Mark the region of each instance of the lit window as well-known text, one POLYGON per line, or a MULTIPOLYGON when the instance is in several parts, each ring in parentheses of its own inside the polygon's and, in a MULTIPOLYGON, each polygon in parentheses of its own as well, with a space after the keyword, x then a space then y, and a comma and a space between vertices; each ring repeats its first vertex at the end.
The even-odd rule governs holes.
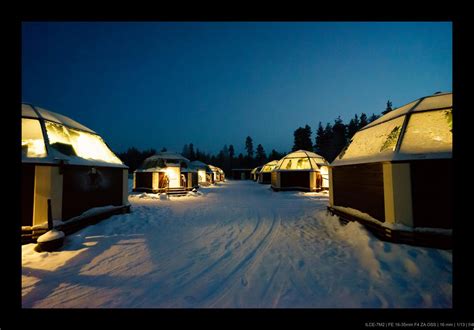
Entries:
POLYGON ((434 111, 419 113, 413 113, 409 119, 405 134, 401 145, 400 152, 409 154, 414 153, 437 152, 452 152, 452 110, 442 110, 440 111, 434 111))
POLYGON ((82 131, 71 128, 68 128, 60 124, 47 121, 45 121, 46 128, 49 140, 51 146, 55 148, 62 153, 71 156, 75 156, 86 159, 102 161, 112 163, 120 164, 122 163, 107 146, 100 136, 82 131))
POLYGON ((362 157, 393 152, 396 146, 404 119, 404 115, 381 124, 357 132, 352 139, 352 141, 345 151, 346 152, 340 154, 339 159, 346 159, 362 157))
POLYGON ((284 160, 280 169, 291 170, 297 170, 304 169, 302 170, 311 169, 311 167, 310 162, 308 158, 289 158, 291 159, 286 159, 284 160))
POLYGON ((22 151, 23 155, 29 158, 42 158, 47 156, 46 149, 40 123, 38 120, 34 119, 22 118, 22 151))

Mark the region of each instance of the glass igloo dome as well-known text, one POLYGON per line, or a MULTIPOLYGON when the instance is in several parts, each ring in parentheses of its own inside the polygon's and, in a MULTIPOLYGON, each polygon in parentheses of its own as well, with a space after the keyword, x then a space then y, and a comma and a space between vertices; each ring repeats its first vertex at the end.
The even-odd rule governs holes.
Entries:
POLYGON ((125 167, 121 161, 110 149, 101 137, 94 131, 68 117, 58 114, 30 104, 22 103, 22 161, 25 163, 43 163, 52 164, 61 161, 65 161, 69 164, 74 165, 103 165, 119 167, 125 167))
POLYGON ((327 166, 328 162, 321 156, 315 153, 308 151, 302 150, 298 150, 287 155, 280 160, 279 160, 274 169, 276 171, 282 171, 305 170, 319 170, 321 166, 327 166))
POLYGON ((394 110, 365 126, 355 134, 349 143, 332 163, 333 166, 388 161, 402 161, 422 159, 439 159, 452 158, 452 93, 439 93, 421 98, 394 110))

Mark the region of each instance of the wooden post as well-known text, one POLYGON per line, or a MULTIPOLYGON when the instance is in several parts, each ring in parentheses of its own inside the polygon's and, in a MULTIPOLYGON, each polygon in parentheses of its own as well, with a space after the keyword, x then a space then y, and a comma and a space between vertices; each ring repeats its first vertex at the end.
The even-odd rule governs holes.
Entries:
POLYGON ((51 203, 51 199, 49 199, 47 200, 47 204, 48 210, 47 208, 48 216, 48 230, 51 230, 53 228, 52 211, 51 203))

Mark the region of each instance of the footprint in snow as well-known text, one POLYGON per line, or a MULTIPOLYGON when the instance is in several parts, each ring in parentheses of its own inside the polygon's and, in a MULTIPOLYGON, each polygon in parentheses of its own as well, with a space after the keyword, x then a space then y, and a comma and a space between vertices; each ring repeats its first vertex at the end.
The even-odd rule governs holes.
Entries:
POLYGON ((300 269, 304 267, 305 263, 304 260, 299 260, 298 264, 298 268, 300 269))

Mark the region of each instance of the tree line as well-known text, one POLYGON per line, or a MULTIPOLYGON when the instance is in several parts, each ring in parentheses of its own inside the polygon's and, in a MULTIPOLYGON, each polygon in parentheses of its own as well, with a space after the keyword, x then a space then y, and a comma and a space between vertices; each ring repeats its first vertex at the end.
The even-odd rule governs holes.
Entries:
MULTIPOLYGON (((328 162, 332 162, 341 151, 350 141, 352 137, 358 130, 380 117, 379 115, 372 114, 369 118, 364 112, 350 119, 349 123, 345 124, 339 116, 334 120, 334 123, 328 123, 324 126, 319 122, 313 143, 311 126, 307 125, 297 128, 294 132, 294 139, 292 151, 301 150, 299 149, 315 152, 324 157, 328 162)), ((253 139, 248 135, 245 140, 245 152, 236 155, 233 144, 225 145, 215 156, 200 150, 191 143, 184 145, 181 154, 191 161, 198 160, 204 163, 213 165, 222 168, 227 175, 230 175, 232 169, 239 168, 253 168, 264 164, 273 160, 279 160, 287 154, 286 152, 279 152, 273 148, 268 155, 261 143, 254 149, 253 139)), ((150 149, 141 151, 134 147, 130 147, 126 152, 116 154, 129 168, 130 173, 138 169, 145 159, 157 153, 155 149, 150 149)), ((383 115, 392 111, 392 103, 388 101, 385 110, 380 113, 383 115)), ((164 146, 160 151, 168 151, 164 146)))
POLYGON ((374 114, 368 118, 365 113, 361 113, 360 116, 356 114, 353 118, 351 118, 348 124, 345 124, 339 116, 334 120, 334 123, 327 123, 324 127, 320 121, 315 134, 314 145, 312 142, 312 131, 310 126, 300 127, 294 132, 294 143, 292 151, 295 151, 300 149, 312 151, 324 157, 328 162, 332 162, 341 151, 350 141, 353 135, 360 129, 378 118, 378 116, 374 114))
MULTIPOLYGON (((253 168, 264 164, 273 160, 278 160, 285 156, 286 152, 280 153, 273 148, 268 155, 261 144, 256 145, 258 146, 254 150, 254 143, 251 137, 247 136, 245 140, 245 153, 239 153, 237 156, 233 145, 224 145, 222 149, 215 155, 204 152, 195 147, 193 143, 185 144, 181 153, 184 157, 192 161, 198 160, 204 163, 213 165, 222 168, 229 176, 233 168, 253 168)), ((145 159, 157 153, 155 149, 150 149, 141 151, 134 147, 130 147, 126 152, 116 154, 129 168, 130 173, 138 169, 145 159)), ((165 147, 160 151, 168 151, 165 147)))

